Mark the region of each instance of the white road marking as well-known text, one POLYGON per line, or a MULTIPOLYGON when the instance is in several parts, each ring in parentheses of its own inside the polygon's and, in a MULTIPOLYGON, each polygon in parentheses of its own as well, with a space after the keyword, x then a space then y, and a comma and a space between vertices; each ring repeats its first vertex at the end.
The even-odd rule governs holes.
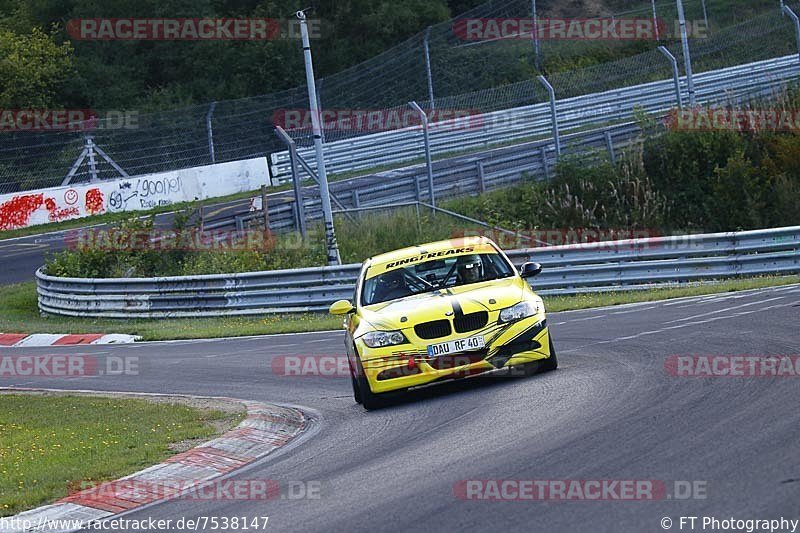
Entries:
POLYGON ((737 306, 714 310, 709 312, 665 322, 665 324, 669 324, 693 320, 693 319, 730 311, 742 308, 778 300, 784 299, 784 296, 774 298, 745 303, 737 306))

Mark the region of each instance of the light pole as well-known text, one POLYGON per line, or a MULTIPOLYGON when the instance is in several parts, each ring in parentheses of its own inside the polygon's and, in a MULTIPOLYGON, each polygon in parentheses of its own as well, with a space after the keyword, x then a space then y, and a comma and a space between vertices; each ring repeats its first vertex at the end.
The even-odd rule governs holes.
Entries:
POLYGON ((326 239, 328 265, 338 265, 342 263, 335 235, 331 203, 323 150, 321 118, 319 112, 309 34, 305 12, 297 11, 296 15, 300 22, 301 33, 310 106, 318 175, 326 239))

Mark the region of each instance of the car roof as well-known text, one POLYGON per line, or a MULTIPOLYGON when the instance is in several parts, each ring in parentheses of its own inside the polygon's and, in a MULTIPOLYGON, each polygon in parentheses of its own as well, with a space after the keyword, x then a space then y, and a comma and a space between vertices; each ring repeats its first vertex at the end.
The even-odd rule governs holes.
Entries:
POLYGON ((365 262, 365 267, 378 273, 394 269, 395 263, 402 262, 406 265, 408 260, 419 260, 428 259, 428 255, 444 254, 448 256, 467 255, 471 253, 497 253, 496 245, 489 239, 483 236, 458 238, 440 241, 417 245, 374 256, 365 262))

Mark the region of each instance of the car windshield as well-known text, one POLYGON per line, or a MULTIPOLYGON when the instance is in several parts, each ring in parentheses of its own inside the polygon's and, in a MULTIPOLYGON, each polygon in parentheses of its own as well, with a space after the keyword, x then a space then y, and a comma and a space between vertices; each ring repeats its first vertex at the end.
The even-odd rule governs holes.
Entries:
POLYGON ((474 254, 429 261, 392 270, 368 279, 364 283, 362 294, 362 305, 372 305, 413 295, 453 287, 513 276, 513 270, 499 254, 474 254))

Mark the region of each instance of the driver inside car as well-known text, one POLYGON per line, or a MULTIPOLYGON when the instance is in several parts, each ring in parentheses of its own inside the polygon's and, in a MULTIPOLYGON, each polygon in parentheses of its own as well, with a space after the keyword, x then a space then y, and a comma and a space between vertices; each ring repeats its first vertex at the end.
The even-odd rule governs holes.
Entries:
POLYGON ((476 255, 460 256, 457 261, 457 268, 459 284, 469 284, 478 282, 483 280, 483 265, 480 257, 476 255))
POLYGON ((376 302, 382 302, 404 297, 412 293, 408 288, 404 278, 403 270, 394 270, 384 274, 379 278, 375 294, 375 298, 376 302))

